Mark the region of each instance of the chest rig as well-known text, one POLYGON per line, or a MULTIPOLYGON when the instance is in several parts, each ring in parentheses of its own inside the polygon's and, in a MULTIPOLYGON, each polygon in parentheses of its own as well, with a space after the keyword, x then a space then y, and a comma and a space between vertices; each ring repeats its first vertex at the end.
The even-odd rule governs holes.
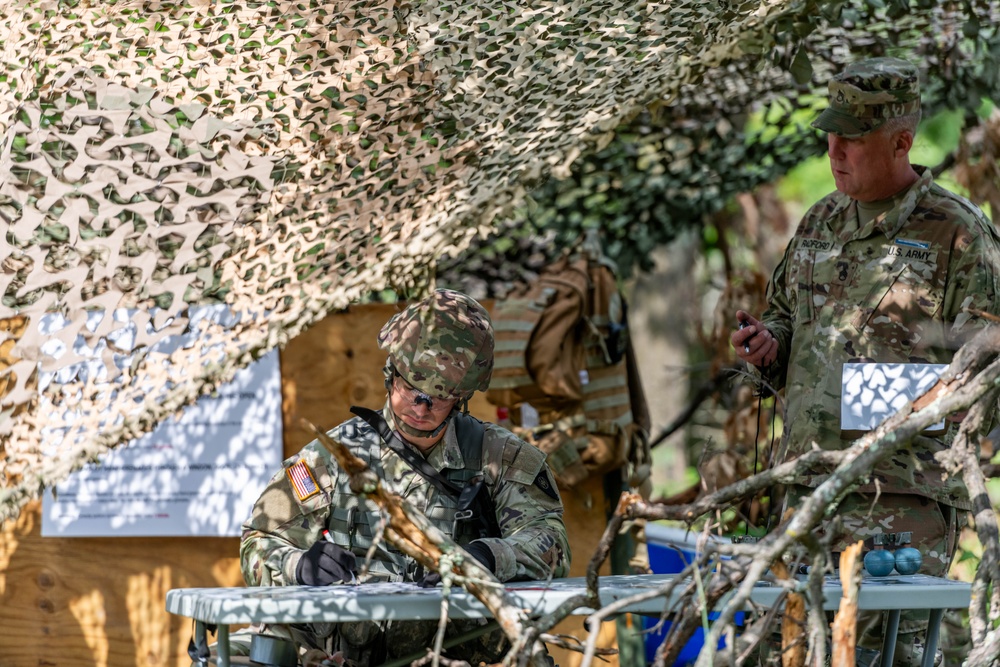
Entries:
MULTIPOLYGON (((488 491, 483 481, 482 446, 485 428, 482 422, 462 413, 456 413, 451 418, 464 463, 463 468, 447 468, 440 472, 432 470, 438 479, 430 479, 419 470, 414 470, 427 484, 409 484, 402 492, 405 499, 415 504, 435 527, 463 546, 478 538, 492 536, 476 515, 481 506, 470 505, 468 496, 478 490, 481 496, 488 496, 488 491)), ((337 544, 352 551, 361 558, 366 557, 379 531, 382 518, 377 505, 351 492, 346 485, 337 484, 331 491, 331 509, 327 525, 331 535, 337 544)), ((396 452, 396 443, 384 443, 378 431, 378 420, 388 429, 380 414, 369 410, 352 408, 359 417, 344 424, 355 438, 350 438, 352 452, 364 461, 379 479, 388 479, 382 459, 386 446, 396 452)), ((369 572, 375 579, 395 581, 414 579, 419 565, 381 538, 369 566, 369 572)), ((405 465, 410 465, 405 456, 401 456, 405 465)))

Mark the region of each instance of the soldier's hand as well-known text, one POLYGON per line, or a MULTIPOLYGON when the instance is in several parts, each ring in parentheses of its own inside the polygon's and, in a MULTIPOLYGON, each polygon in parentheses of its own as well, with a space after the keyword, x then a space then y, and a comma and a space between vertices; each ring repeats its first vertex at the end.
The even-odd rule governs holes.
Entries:
POLYGON ((731 342, 738 357, 751 364, 761 367, 768 366, 777 359, 778 343, 766 326, 746 312, 739 309, 736 314, 737 321, 744 325, 731 333, 731 342))
POLYGON ((355 579, 356 569, 356 559, 353 553, 331 542, 320 540, 312 545, 308 550, 304 552, 296 568, 296 579, 299 584, 313 586, 318 586, 349 582, 355 579))
MULTIPOLYGON (((495 557, 490 549, 485 543, 479 542, 473 542, 463 548, 494 575, 496 564, 495 557)), ((441 583, 441 574, 435 570, 425 575, 418 583, 420 587, 425 588, 434 587, 441 583)))

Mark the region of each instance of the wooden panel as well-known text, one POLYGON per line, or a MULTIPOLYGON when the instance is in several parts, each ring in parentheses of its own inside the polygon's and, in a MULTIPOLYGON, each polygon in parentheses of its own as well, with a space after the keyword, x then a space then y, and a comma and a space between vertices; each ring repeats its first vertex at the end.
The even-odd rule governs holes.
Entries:
POLYGON ((186 644, 191 635, 191 622, 169 614, 163 609, 166 590, 179 587, 224 586, 243 585, 237 562, 239 538, 41 538, 41 504, 36 502, 25 508, 17 522, 3 527, 0 559, 0 667, 47 665, 109 667, 131 665, 155 667, 191 664, 186 657, 186 644))
MULTIPOLYGON (((41 538, 41 503, 31 503, 16 522, 5 524, 0 531, 0 667, 50 666, 69 667, 185 667, 191 663, 186 652, 193 623, 164 611, 165 591, 176 587, 242 586, 238 560, 239 538, 41 538)), ((369 305, 333 315, 289 343, 281 353, 285 456, 292 454, 309 440, 297 421, 303 417, 326 429, 348 418, 351 403, 378 408, 386 399, 381 370, 386 358, 374 342, 379 328, 397 309, 390 305, 369 305)), ((563 494, 573 555, 573 576, 582 575, 604 527, 603 497, 599 480, 592 480, 579 492, 563 494)), ((472 413, 485 420, 495 418, 495 409, 478 393, 469 406, 472 413)), ((582 627, 578 618, 557 627, 561 633, 582 627)), ((557 653, 557 660, 565 667, 577 666, 578 660, 557 653)))

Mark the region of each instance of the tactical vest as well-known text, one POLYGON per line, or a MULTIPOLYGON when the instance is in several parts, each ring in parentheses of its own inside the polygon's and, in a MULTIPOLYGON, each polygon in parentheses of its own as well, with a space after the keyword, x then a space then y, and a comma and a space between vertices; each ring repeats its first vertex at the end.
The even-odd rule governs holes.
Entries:
MULTIPOLYGON (((377 541, 376 553, 369 564, 369 574, 381 580, 393 581, 416 580, 419 566, 416 562, 383 539, 375 540, 380 535, 382 516, 376 503, 353 493, 344 482, 330 490, 331 509, 327 524, 331 536, 337 544, 352 551, 358 558, 359 565, 364 561, 373 543, 377 541)), ((465 467, 461 469, 446 468, 440 474, 450 482, 462 488, 473 477, 483 474, 482 456, 484 431, 482 423, 468 415, 457 413, 452 418, 465 467)), ((418 507, 433 525, 462 546, 480 537, 472 522, 456 520, 458 499, 442 493, 418 476, 428 487, 425 507, 418 507)), ((386 447, 372 427, 359 417, 350 421, 364 436, 365 446, 352 446, 352 453, 364 461, 379 479, 386 479, 381 456, 386 447)))
POLYGON ((584 334, 583 319, 586 314, 590 285, 586 258, 563 258, 544 270, 537 281, 511 293, 507 298, 496 301, 491 316, 495 330, 494 366, 487 398, 496 405, 513 406, 524 402, 555 407, 576 404, 584 398, 580 372, 586 362, 583 341, 584 334))

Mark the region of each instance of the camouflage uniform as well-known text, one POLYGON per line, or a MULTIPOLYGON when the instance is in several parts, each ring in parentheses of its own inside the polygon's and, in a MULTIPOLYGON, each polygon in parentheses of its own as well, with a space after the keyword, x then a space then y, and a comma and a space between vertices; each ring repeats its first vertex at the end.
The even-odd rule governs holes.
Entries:
MULTIPOLYGON (((1000 256, 1000 239, 989 221, 972 204, 934 184, 930 170, 924 168, 918 181, 896 197, 892 210, 857 229, 857 203, 840 193, 831 194, 812 207, 805 216, 774 273, 768 291, 768 308, 761 320, 778 341, 778 359, 766 371, 776 389, 784 387, 786 406, 784 439, 778 461, 805 454, 815 442, 822 449, 840 450, 848 444, 840 436, 841 365, 851 361, 947 363, 964 340, 987 322, 962 311, 968 307, 996 313, 1000 256)), ((923 495, 956 507, 969 509, 968 493, 959 477, 944 478, 935 454, 946 449, 950 436, 935 444, 928 438, 895 452, 874 469, 882 492, 923 495)), ((829 471, 815 470, 800 481, 807 486, 817 486, 829 471)), ((875 492, 875 485, 870 481, 859 490, 875 492)))
MULTIPOLYGON (((296 585, 296 568, 305 550, 322 538, 324 528, 338 545, 355 553, 360 567, 374 544, 371 560, 358 582, 419 581, 424 573, 418 564, 383 540, 376 540, 382 518, 376 504, 351 492, 347 476, 317 440, 286 461, 269 483, 243 528, 240 563, 247 585, 296 585)), ((560 498, 543 453, 505 429, 485 423, 481 442, 459 442, 456 421, 474 419, 455 411, 447 418, 443 438, 426 454, 426 460, 447 479, 459 485, 481 474, 495 506, 501 536, 481 538, 495 557, 495 574, 500 581, 566 577, 571 560, 560 498)), ((389 372, 398 373, 418 389, 438 398, 450 396, 465 399, 488 379, 492 361, 492 333, 485 350, 475 329, 486 313, 471 299, 473 319, 462 316, 459 327, 433 327, 426 311, 414 306, 393 318, 380 333, 380 344, 389 349, 387 385, 392 381, 389 372), (476 369, 477 362, 488 357, 485 371, 476 369)), ((477 537, 461 529, 455 535, 456 500, 443 494, 383 442, 377 432, 361 418, 353 418, 328 433, 367 463, 389 489, 423 512, 433 524, 464 546, 477 537)), ((388 658, 401 657, 431 646, 438 622, 315 624, 267 630, 332 654, 337 651, 358 664, 377 664, 388 658)), ((495 661, 505 648, 502 633, 497 630, 450 653, 477 665, 480 660, 495 661)), ((440 290, 432 298, 438 307, 455 309, 456 293, 440 290)), ((487 622, 475 620, 451 623, 449 637, 487 622)), ((382 414, 393 430, 402 425, 387 402, 382 414)))
MULTIPOLYGON (((920 179, 894 196, 890 209, 862 225, 857 202, 838 191, 824 198, 805 214, 768 286, 768 308, 761 320, 778 342, 778 360, 762 372, 776 389, 785 389, 784 435, 777 462, 797 457, 815 446, 829 450, 845 449, 857 434, 840 433, 841 364, 852 361, 949 363, 956 349, 985 322, 964 311, 971 307, 997 314, 1000 261, 1000 238, 978 207, 934 184, 930 170, 914 166, 920 179)), ((953 424, 940 440, 926 438, 891 453, 841 506, 839 513, 847 531, 835 549, 878 532, 913 531, 913 545, 924 553, 922 572, 944 577, 955 548, 956 509, 970 509, 968 494, 960 478, 946 476, 935 455, 946 450, 956 428, 953 424), (873 508, 875 488, 883 494, 873 508)), ((830 107, 817 118, 814 127, 853 139, 878 128, 888 119, 919 111, 916 69, 904 61, 882 58, 850 66, 830 84, 830 107)), ((789 508, 826 479, 831 470, 810 469, 785 496, 789 508)), ((909 664, 917 658, 904 635, 923 628, 919 618, 904 614, 896 664, 909 664)), ((873 634, 859 643, 879 646, 877 622, 873 634)))

